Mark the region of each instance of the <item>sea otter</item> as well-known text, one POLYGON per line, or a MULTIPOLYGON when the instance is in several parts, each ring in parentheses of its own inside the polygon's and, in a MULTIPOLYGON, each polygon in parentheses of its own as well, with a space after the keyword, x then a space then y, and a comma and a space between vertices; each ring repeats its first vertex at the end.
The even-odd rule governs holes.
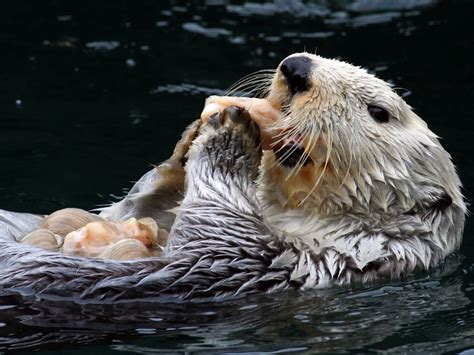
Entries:
POLYGON ((167 244, 161 256, 130 261, 101 260, 65 255, 18 243, 16 239, 38 227, 44 217, 3 211, 1 215, 0 256, 0 285, 5 289, 52 298, 72 298, 78 301, 97 302, 151 298, 170 300, 228 298, 259 292, 322 287, 329 285, 396 277, 435 266, 460 246, 466 209, 460 189, 460 182, 449 155, 426 125, 388 85, 365 70, 343 62, 300 52, 285 58, 273 74, 255 77, 256 82, 268 89, 266 99, 272 107, 280 107, 281 116, 269 123, 253 118, 252 109, 244 102, 227 106, 226 98, 212 98, 218 109, 190 126, 170 159, 142 177, 126 198, 101 212, 102 217, 116 220, 151 217, 162 227, 171 228, 167 244))

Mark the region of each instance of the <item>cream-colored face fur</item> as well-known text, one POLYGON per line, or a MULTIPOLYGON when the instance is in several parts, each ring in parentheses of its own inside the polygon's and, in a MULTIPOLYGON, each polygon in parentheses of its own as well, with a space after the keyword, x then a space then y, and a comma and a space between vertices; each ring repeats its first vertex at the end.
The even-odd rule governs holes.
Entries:
POLYGON ((450 209, 450 202, 464 212, 464 205, 460 189, 460 183, 449 155, 443 148, 423 120, 414 113, 409 105, 393 91, 390 85, 370 74, 365 70, 347 63, 301 52, 288 58, 305 56, 311 63, 308 89, 292 95, 280 67, 276 70, 267 98, 276 105, 280 104, 286 115, 274 125, 281 132, 280 143, 264 155, 261 184, 263 189, 268 189, 265 199, 271 203, 277 203, 284 209, 302 209, 320 216, 332 216, 340 214, 393 215, 421 213, 438 204, 450 209), (291 154, 291 149, 280 155, 279 161, 275 153, 287 142, 300 142, 305 152, 292 167, 280 163, 291 154), (379 122, 370 115, 370 106, 381 108, 388 112, 388 122, 379 122))

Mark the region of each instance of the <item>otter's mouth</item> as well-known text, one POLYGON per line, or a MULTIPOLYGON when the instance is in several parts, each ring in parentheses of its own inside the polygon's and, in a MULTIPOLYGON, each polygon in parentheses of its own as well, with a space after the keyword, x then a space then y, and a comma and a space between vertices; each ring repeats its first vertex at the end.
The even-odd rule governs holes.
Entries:
POLYGON ((272 148, 278 162, 282 165, 286 167, 292 168, 298 165, 305 166, 312 162, 311 158, 307 154, 303 144, 302 143, 303 140, 301 136, 296 136, 289 139, 285 139, 280 145, 274 146, 272 148))

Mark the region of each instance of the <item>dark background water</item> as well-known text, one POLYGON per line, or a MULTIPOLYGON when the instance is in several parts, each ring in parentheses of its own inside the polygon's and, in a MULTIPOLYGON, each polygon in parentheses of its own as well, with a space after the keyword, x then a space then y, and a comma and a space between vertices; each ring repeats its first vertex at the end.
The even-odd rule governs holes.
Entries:
MULTIPOLYGON (((468 1, 402 0, 351 0, 328 1, 277 0, 262 2, 219 0, 195 1, 31 1, 11 0, 0 3, 0 208, 47 213, 66 206, 89 208, 112 201, 154 164, 166 158, 186 125, 198 116, 206 96, 220 92, 244 75, 263 68, 274 68, 288 54, 305 50, 329 57, 337 57, 366 68, 392 83, 438 135, 458 166, 468 202, 474 190, 473 37, 472 22, 474 3, 468 1)), ((50 303, 4 295, 0 297, 0 350, 15 349, 86 353, 127 352, 141 353, 190 351, 255 352, 379 352, 390 351, 458 352, 474 348, 474 248, 472 223, 468 220, 460 257, 429 274, 402 281, 362 287, 256 297, 225 304, 190 306, 146 304, 106 306, 82 306, 59 302, 50 303)))

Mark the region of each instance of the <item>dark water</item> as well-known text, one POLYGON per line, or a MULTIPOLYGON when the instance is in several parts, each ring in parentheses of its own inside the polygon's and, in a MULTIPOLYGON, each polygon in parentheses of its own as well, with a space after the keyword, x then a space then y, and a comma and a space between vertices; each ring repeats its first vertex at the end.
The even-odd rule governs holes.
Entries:
MULTIPOLYGON (((183 128, 199 114, 206 96, 220 92, 246 73, 265 68, 275 68, 280 60, 291 53, 305 50, 329 57, 338 57, 367 68, 386 80, 391 81, 437 134, 443 137, 443 144, 451 152, 464 183, 466 199, 470 200, 474 189, 473 41, 472 18, 474 7, 471 1, 395 0, 320 1, 274 0, 263 3, 225 0, 189 1, 79 1, 68 5, 61 1, 7 1, 0 3, 0 208, 46 213, 67 206, 90 208, 111 201, 153 164, 166 159, 183 128)), ((461 254, 436 271, 407 280, 369 286, 253 297, 231 303, 194 305, 122 304, 111 306, 86 306, 56 302, 41 302, 12 295, 0 296, 0 351, 14 349, 28 353, 33 350, 84 353, 227 352, 436 352, 474 352, 474 227, 469 219, 461 254)))

